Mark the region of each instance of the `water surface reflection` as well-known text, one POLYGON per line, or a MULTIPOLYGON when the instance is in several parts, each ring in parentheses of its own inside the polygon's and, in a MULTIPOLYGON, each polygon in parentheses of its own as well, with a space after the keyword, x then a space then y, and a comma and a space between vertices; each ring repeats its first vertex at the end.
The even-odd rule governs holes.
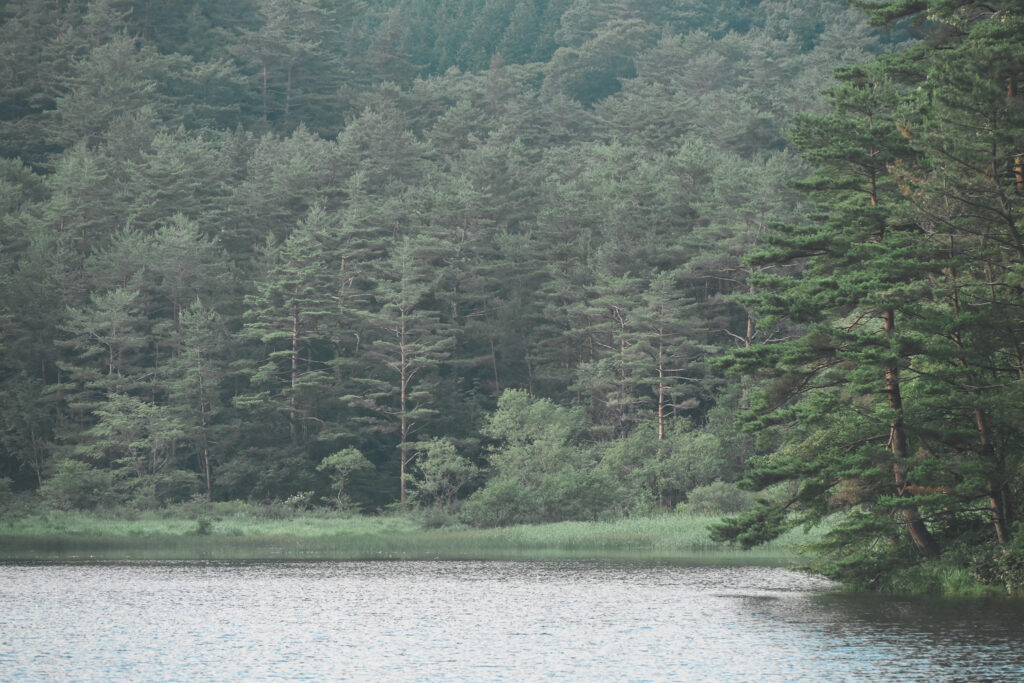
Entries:
POLYGON ((0 678, 7 680, 384 680, 946 680, 1016 680, 1024 677, 1022 609, 1019 603, 886 600, 835 593, 829 582, 776 568, 742 567, 690 567, 589 562, 415 562, 163 563, 0 565, 0 678))

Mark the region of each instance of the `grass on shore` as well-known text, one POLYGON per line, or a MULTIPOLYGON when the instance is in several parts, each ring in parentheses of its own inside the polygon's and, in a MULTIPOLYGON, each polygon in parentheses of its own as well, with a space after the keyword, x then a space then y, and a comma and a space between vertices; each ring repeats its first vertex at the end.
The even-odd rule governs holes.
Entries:
POLYGON ((410 516, 348 516, 307 513, 276 519, 260 518, 247 510, 227 511, 197 518, 171 511, 124 516, 51 511, 0 521, 0 560, 234 559, 332 559, 355 560, 378 559, 608 559, 721 563, 791 564, 798 558, 798 546, 809 538, 800 532, 793 532, 775 542, 752 551, 743 551, 710 541, 707 530, 717 517, 666 515, 601 522, 565 522, 541 525, 480 529, 456 526, 427 529, 410 516))

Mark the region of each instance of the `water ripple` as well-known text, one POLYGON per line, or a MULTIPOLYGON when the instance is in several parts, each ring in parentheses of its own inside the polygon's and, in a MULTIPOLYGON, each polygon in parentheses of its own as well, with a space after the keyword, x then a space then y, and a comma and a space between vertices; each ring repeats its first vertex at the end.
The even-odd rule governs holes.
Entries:
POLYGON ((0 565, 0 679, 21 681, 110 680, 154 681, 183 680, 529 681, 544 680, 659 681, 842 680, 1018 680, 1024 677, 1024 614, 1019 603, 879 599, 836 593, 827 581, 775 568, 654 566, 588 562, 336 562, 236 564, 163 562, 96 565, 0 565))

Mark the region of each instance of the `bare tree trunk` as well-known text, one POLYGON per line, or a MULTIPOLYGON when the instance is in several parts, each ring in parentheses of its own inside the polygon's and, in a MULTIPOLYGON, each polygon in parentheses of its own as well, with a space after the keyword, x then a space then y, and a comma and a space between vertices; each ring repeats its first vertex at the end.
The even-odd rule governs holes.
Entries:
POLYGON ((38 484, 40 487, 43 485, 42 464, 40 441, 34 429, 30 429, 30 441, 32 446, 31 451, 31 465, 37 479, 38 484))
POLYGON ((535 378, 532 365, 529 354, 528 346, 525 345, 524 356, 524 361, 527 369, 528 385, 528 393, 531 398, 535 398, 535 378))
POLYGON ((620 436, 624 436, 630 411, 630 406, 628 398, 629 392, 629 388, 627 384, 628 375, 626 365, 626 335, 625 333, 627 322, 625 315, 618 311, 617 315, 619 322, 620 329, 619 350, 619 378, 620 382, 619 391, 619 429, 617 430, 620 436))
POLYGON ((292 85, 292 73, 293 69, 290 65, 287 72, 286 93, 284 116, 286 122, 288 121, 290 114, 291 95, 292 85))
MULTIPOLYGON (((1003 493, 1005 486, 1002 482, 1005 480, 1005 465, 1000 459, 995 446, 994 438, 986 411, 976 404, 974 410, 975 418, 980 440, 980 456, 983 461, 990 463, 995 470, 994 476, 989 476, 986 484, 993 524, 998 542, 1005 545, 1011 539, 1006 520, 1006 509, 1003 493)), ((961 333, 958 326, 953 332, 952 337, 959 353, 959 361, 965 372, 969 369, 961 333)), ((957 288, 954 283, 952 298, 954 318, 959 321, 960 315, 960 302, 957 288)), ((950 241, 950 250, 951 256, 953 251, 953 240, 951 236, 950 241)), ((955 279, 955 271, 951 270, 950 277, 955 279)), ((970 395, 975 396, 976 392, 969 389, 970 395)))
POLYGON ((262 100, 264 121, 268 119, 268 73, 266 61, 263 61, 262 66, 262 100))
MULTIPOLYGON (((893 416, 890 428, 889 447, 894 457, 893 470, 897 495, 901 498, 911 495, 907 492, 907 467, 905 463, 908 457, 908 443, 903 417, 903 407, 900 387, 898 361, 894 361, 893 365, 887 368, 885 373, 886 391, 893 416)), ((922 554, 930 557, 939 555, 940 551, 938 544, 927 528, 916 506, 910 505, 903 509, 903 517, 912 541, 922 554)), ((887 309, 883 315, 885 335, 891 340, 895 332, 895 314, 893 309, 887 309)))
MULTIPOLYGON (((1016 154, 1014 160, 1014 173, 1016 188, 1018 192, 1024 193, 1024 155, 1016 154)), ((1015 76, 1011 75, 1008 79, 1007 84, 1007 94, 1006 103, 1008 108, 1014 108, 1015 102, 1017 95, 1017 85, 1015 76)))
POLYGON ((501 390, 500 387, 499 374, 493 338, 489 338, 492 366, 495 384, 495 393, 499 395, 501 390))
POLYGON ((658 440, 660 441, 664 440, 665 432, 665 395, 664 370, 663 343, 659 339, 658 358, 658 440))
POLYGON ((664 440, 665 434, 666 419, 665 418, 665 386, 661 381, 663 374, 662 368, 659 368, 659 394, 658 398, 659 402, 658 409, 658 440, 660 441, 664 440))
POLYGON ((289 423, 291 440, 293 445, 297 443, 297 399, 298 351, 299 325, 299 317, 297 308, 293 306, 292 315, 291 358, 290 387, 290 392, 288 401, 289 407, 289 423))
POLYGON ((212 485, 209 447, 207 434, 208 426, 205 401, 205 389, 201 361, 201 357, 198 361, 199 367, 199 403, 201 422, 201 462, 206 492, 206 497, 207 501, 212 500, 212 485))
POLYGON ((1005 504, 1003 492, 1004 486, 1002 479, 1004 466, 997 453, 991 428, 986 412, 976 406, 975 415, 981 443, 981 454, 983 459, 991 463, 996 470, 996 477, 989 477, 987 484, 991 514, 998 542, 1003 546, 1010 541, 1010 533, 1006 523, 1005 504))
POLYGON ((403 319, 400 329, 400 415, 400 502, 405 503, 407 495, 405 475, 407 465, 409 461, 408 438, 410 428, 407 409, 408 397, 408 383, 410 378, 407 358, 405 322, 403 319))

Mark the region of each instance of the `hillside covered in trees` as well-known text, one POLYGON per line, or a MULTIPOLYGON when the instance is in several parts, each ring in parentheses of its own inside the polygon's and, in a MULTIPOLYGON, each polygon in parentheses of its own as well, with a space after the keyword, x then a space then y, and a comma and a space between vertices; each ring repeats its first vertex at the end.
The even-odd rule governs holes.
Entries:
POLYGON ((375 511, 399 503, 479 525, 616 517, 677 508, 742 513, 718 533, 751 545, 790 525, 842 513, 833 533, 833 574, 856 579, 925 557, 991 547, 977 564, 994 576, 1005 570, 1019 500, 1022 415, 1024 108, 1016 87, 1024 71, 1024 16, 1014 2, 878 2, 767 0, 649 2, 637 0, 182 0, 0 1, 0 477, 6 490, 61 508, 155 507, 191 499, 277 501, 375 511))

